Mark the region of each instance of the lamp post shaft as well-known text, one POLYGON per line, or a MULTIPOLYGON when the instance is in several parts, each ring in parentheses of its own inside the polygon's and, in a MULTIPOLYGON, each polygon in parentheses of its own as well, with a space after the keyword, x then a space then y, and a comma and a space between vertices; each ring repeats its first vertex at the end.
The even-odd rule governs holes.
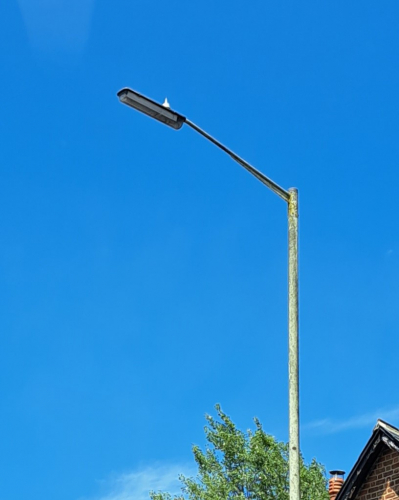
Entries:
POLYGON ((299 318, 298 307, 298 198, 298 190, 292 187, 289 191, 290 197, 288 201, 288 331, 289 351, 288 355, 289 373, 289 500, 300 500, 300 472, 299 437, 299 365, 298 356, 299 352, 298 331, 299 318))

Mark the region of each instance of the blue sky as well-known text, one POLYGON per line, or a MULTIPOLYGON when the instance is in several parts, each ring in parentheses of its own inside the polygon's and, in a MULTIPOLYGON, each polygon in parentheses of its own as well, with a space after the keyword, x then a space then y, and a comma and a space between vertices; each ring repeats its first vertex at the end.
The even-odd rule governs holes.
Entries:
POLYGON ((369 436, 378 416, 399 425, 399 399, 396 374, 399 312, 399 240, 397 219, 399 103, 399 5, 397 1, 305 2, 278 0, 180 2, 73 0, 13 0, 0 6, 1 117, 0 124, 0 274, 1 497, 9 500, 54 498, 61 500, 145 500, 148 488, 175 490, 178 472, 192 473, 191 444, 203 444, 204 415, 218 402, 242 429, 250 428, 255 415, 278 440, 287 440, 287 389, 286 204, 188 127, 176 132, 120 104, 115 93, 127 85, 182 112, 284 187, 298 186, 300 197, 300 333, 301 445, 306 461, 314 456, 328 468, 350 469, 369 436))

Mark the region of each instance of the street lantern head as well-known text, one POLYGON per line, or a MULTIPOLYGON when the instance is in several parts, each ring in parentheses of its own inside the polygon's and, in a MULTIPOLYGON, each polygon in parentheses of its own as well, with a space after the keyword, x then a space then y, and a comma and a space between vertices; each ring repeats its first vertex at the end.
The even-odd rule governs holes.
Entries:
POLYGON ((117 93, 120 101, 121 102, 155 119, 177 130, 180 129, 186 120, 185 117, 173 111, 169 107, 160 104, 148 98, 129 88, 124 88, 117 93))

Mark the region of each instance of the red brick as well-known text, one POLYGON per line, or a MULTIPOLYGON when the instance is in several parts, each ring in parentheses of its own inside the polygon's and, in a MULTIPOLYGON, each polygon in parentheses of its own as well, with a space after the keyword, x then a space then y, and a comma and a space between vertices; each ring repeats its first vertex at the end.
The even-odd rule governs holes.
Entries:
POLYGON ((399 500, 399 497, 395 490, 395 489, 399 491, 399 456, 397 452, 388 449, 383 452, 377 460, 377 462, 366 479, 355 500, 399 500))

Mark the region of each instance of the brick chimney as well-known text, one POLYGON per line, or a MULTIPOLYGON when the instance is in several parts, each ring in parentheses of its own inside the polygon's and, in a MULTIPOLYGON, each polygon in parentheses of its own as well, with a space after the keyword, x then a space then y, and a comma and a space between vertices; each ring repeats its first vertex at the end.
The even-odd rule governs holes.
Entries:
POLYGON ((330 471, 331 477, 329 481, 329 492, 330 500, 335 500, 335 499, 341 488, 344 482, 344 477, 345 472, 341 470, 332 470, 330 471))

